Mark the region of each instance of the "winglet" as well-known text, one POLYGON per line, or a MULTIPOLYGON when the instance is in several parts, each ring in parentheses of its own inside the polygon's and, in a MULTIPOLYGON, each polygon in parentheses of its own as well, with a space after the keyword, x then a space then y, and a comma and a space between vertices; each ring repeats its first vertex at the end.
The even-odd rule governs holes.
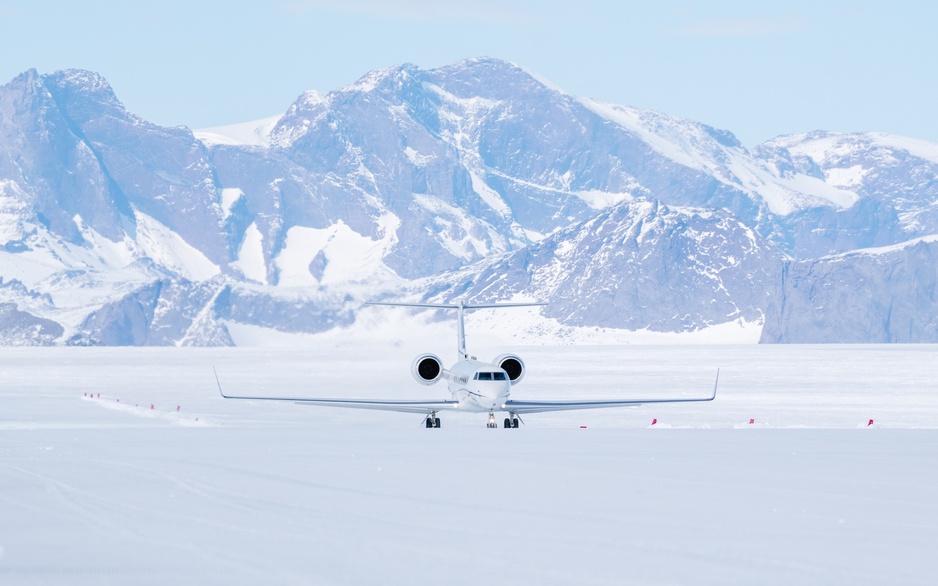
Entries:
POLYGON ((225 395, 222 389, 215 367, 213 365, 213 373, 214 373, 219 392, 223 398, 227 399, 231 397, 229 397, 225 395))
POLYGON ((715 382, 712 395, 710 399, 711 400, 715 399, 717 393, 717 389, 719 380, 720 369, 718 368, 715 382))

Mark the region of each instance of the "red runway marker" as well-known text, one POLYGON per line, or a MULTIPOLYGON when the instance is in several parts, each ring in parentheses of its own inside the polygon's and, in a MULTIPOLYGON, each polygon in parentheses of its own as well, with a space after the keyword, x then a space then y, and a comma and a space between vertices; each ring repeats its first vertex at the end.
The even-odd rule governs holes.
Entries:
POLYGON ((588 427, 584 425, 582 425, 581 424, 580 429, 585 429, 588 427))
POLYGON ((154 408, 154 404, 151 404, 150 409, 153 410, 154 408))
POLYGON ((872 419, 870 419, 867 425, 868 427, 873 425, 874 424, 874 420, 872 419))
POLYGON ((652 426, 656 425, 657 421, 656 417, 655 419, 654 417, 653 420, 651 423, 652 426))
POLYGON ((754 424, 754 418, 751 418, 749 421, 750 426, 751 425, 754 424))

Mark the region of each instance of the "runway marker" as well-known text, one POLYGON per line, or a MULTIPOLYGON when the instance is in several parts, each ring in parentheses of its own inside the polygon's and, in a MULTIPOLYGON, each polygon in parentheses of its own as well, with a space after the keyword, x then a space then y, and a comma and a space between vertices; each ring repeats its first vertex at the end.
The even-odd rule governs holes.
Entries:
POLYGON ((151 404, 150 409, 153 410, 154 408, 154 404, 151 404))
POLYGON ((176 411, 179 412, 181 407, 182 406, 177 405, 177 407, 176 411))
POLYGON ((868 427, 873 425, 874 424, 874 420, 873 419, 869 419, 867 426, 868 427))
POLYGON ((749 421, 750 426, 751 425, 754 424, 754 418, 751 418, 749 421))
POLYGON ((657 418, 653 418, 652 422, 651 423, 652 426, 656 425, 657 421, 657 418))
POLYGON ((580 429, 586 429, 587 427, 586 425, 582 425, 581 424, 580 429))

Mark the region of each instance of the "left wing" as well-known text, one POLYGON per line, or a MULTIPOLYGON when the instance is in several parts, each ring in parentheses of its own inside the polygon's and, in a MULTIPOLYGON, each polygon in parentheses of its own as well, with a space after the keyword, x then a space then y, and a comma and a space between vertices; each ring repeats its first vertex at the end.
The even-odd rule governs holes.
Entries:
POLYGON ((702 398, 679 398, 636 400, 602 400, 580 401, 523 401, 507 400, 501 410, 521 414, 573 410, 622 407, 637 406, 642 404, 661 403, 699 402, 713 401, 716 396, 719 377, 719 369, 718 369, 713 391, 711 396, 702 398))
POLYGON ((458 401, 434 400, 425 401, 421 400, 374 400, 327 398, 280 397, 260 396, 242 396, 226 395, 222 389, 217 373, 215 372, 216 383, 221 396, 226 399, 284 401, 304 405, 351 408, 390 411, 412 413, 427 414, 438 411, 458 409, 458 401))

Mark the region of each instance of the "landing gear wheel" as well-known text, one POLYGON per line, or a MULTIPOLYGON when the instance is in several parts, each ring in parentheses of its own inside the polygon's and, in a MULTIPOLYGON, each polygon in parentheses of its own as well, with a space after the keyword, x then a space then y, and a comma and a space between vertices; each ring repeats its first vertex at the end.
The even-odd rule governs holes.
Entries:
POLYGON ((497 423, 495 419, 494 412, 494 410, 493 410, 489 412, 489 417, 488 419, 487 428, 497 428, 497 423))
POLYGON ((508 418, 507 417, 504 421, 504 428, 508 429, 513 427, 512 425, 512 421, 508 418))
POLYGON ((433 421, 434 424, 433 427, 438 428, 442 427, 441 426, 441 423, 439 418, 435 418, 433 421))
POLYGON ((424 421, 427 429, 435 427, 434 422, 434 420, 429 417, 424 421))
POLYGON ((519 419, 515 418, 511 421, 511 427, 516 429, 519 428, 519 419))

